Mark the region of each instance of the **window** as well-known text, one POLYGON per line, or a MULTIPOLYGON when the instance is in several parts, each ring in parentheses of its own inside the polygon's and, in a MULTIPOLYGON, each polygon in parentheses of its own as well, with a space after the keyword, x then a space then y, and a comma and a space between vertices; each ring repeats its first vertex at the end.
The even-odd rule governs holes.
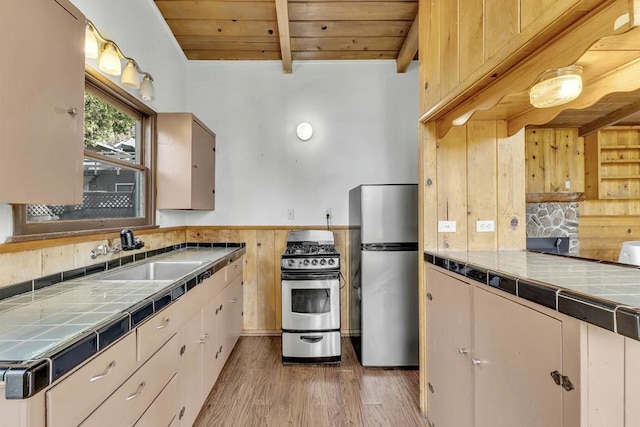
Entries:
POLYGON ((94 72, 87 72, 85 90, 83 203, 78 205, 14 205, 15 236, 36 234, 63 233, 74 231, 120 229, 125 227, 148 226, 153 225, 151 160, 153 128, 155 113, 124 91, 94 72))

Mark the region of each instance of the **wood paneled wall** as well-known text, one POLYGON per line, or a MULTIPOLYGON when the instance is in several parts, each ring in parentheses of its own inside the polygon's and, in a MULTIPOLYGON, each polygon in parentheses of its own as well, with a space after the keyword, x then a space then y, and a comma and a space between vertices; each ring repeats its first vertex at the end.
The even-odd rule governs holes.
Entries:
MULTIPOLYGON (((188 226, 185 239, 189 242, 246 242, 246 252, 244 270, 244 334, 264 335, 281 333, 281 307, 280 266, 281 256, 285 249, 289 227, 206 227, 188 226)), ((341 331, 343 335, 349 335, 349 287, 348 254, 349 248, 347 227, 332 227, 336 241, 336 247, 341 257, 341 331)), ((323 227, 301 227, 318 229, 323 227)))
POLYGON ((572 128, 560 129, 540 128, 526 129, 525 135, 527 180, 526 185, 527 193, 581 192, 585 190, 584 180, 585 176, 584 138, 578 137, 578 129, 572 128))
POLYGON ((640 216, 636 216, 620 215, 616 216, 600 215, 581 215, 579 223, 578 236, 580 243, 580 257, 611 261, 618 261, 620 250, 624 241, 636 241, 640 240, 640 216))
POLYGON ((525 212, 524 131, 512 137, 506 137, 506 123, 502 121, 472 121, 465 125, 455 127, 442 139, 436 138, 436 124, 428 123, 422 129, 421 153, 423 165, 421 185, 424 192, 423 221, 424 225, 423 232, 424 247, 445 250, 490 250, 523 249, 525 245, 525 212), (496 232, 476 232, 477 220, 494 220, 496 232), (438 232, 438 221, 456 221, 456 232, 438 232))

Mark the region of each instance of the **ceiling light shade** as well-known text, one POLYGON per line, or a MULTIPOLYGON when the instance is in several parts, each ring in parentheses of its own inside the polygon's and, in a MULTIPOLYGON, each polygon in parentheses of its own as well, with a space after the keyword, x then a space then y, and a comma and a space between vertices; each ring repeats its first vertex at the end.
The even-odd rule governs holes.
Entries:
POLYGON ((582 67, 577 65, 571 65, 571 66, 547 71, 540 76, 529 92, 530 103, 537 108, 547 108, 565 104, 577 98, 582 91, 582 79, 581 77, 582 67))
POLYGON ((116 76, 120 75, 122 71, 122 67, 119 56, 113 44, 111 43, 105 43, 104 47, 99 59, 99 68, 106 73, 112 75, 116 76))
POLYGON ((140 96, 143 100, 148 101, 152 100, 155 95, 155 90, 152 82, 152 78, 147 74, 146 74, 141 82, 139 90, 140 96))
POLYGON ((98 48, 99 50, 98 42, 91 26, 88 23, 85 28, 85 57, 88 58, 94 59, 98 58, 98 48))
POLYGON ((312 137, 313 133, 313 128, 309 123, 303 122, 304 123, 300 123, 297 127, 296 132, 298 138, 303 141, 307 141, 312 137))
POLYGON ((129 60, 122 73, 121 82, 124 86, 137 89, 140 87, 140 77, 133 61, 129 60))

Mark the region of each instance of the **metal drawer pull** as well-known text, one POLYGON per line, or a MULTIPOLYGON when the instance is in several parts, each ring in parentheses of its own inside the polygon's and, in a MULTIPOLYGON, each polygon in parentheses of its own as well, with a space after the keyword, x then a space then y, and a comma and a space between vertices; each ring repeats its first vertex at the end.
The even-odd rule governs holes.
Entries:
POLYGON ((137 391, 133 394, 129 395, 126 399, 126 401, 130 401, 130 400, 134 399, 140 395, 142 391, 146 384, 144 381, 138 386, 138 387, 137 391))
POLYGON ((209 334, 207 333, 205 333, 199 341, 199 343, 204 344, 209 337, 209 334))
POLYGON ((315 343, 319 342, 323 340, 323 336, 300 336, 300 340, 307 343, 315 343))
POLYGON ((167 318, 163 321, 163 323, 157 326, 156 329, 162 329, 166 328, 169 324, 170 320, 171 319, 167 318))
POLYGON ((478 359, 472 358, 472 360, 471 360, 473 365, 478 366, 482 364, 484 364, 488 362, 478 359))
POLYGON ((461 355, 465 355, 469 353, 470 352, 469 350, 464 348, 459 348, 461 349, 458 349, 459 354, 461 355))
POLYGON ((105 370, 102 374, 97 375, 90 378, 89 383, 94 382, 104 378, 108 376, 112 370, 116 365, 116 364, 115 360, 110 362, 105 370))
POLYGON ((236 299, 235 297, 232 301, 231 299, 231 303, 236 304, 238 301, 237 297, 236 299))
POLYGON ((79 113, 79 109, 74 107, 67 110, 67 113, 73 116, 77 116, 79 113))

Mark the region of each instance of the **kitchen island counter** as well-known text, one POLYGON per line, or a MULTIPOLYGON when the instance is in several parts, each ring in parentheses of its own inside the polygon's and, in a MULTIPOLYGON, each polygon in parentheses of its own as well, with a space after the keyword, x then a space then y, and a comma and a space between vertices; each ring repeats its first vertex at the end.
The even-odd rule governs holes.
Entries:
POLYGON ((640 269, 634 266, 594 261, 565 256, 524 251, 425 251, 424 257, 427 262, 486 285, 550 308, 557 311, 640 341, 640 269))

